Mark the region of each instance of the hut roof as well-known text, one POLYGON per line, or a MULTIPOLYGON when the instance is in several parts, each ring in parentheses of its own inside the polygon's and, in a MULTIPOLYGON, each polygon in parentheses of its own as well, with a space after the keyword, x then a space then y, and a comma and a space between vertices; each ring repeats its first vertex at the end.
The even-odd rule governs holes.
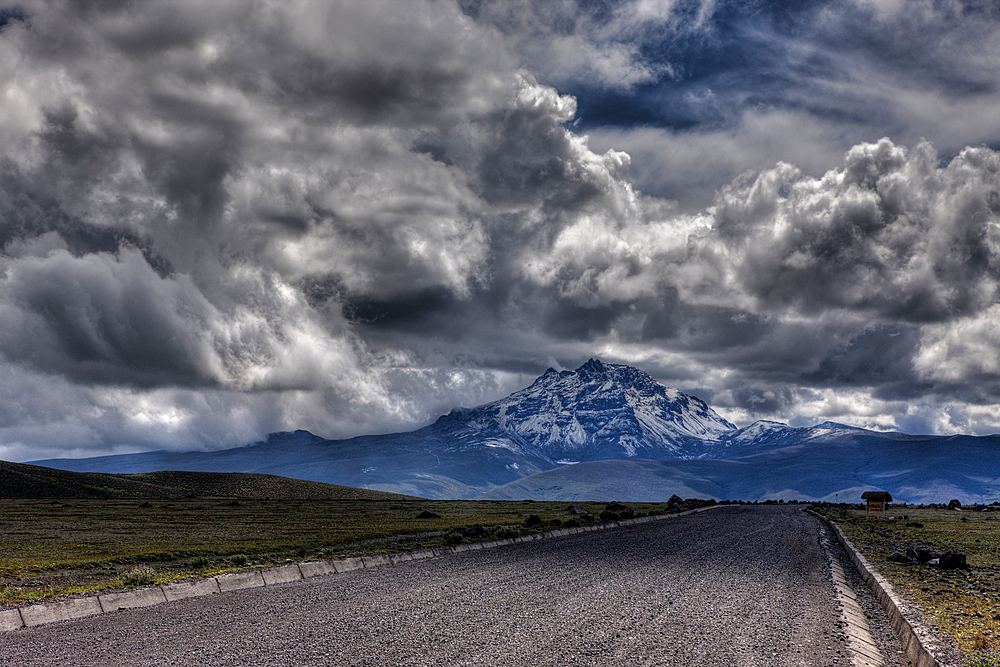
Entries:
POLYGON ((887 502, 892 502, 892 497, 887 491, 866 491, 861 496, 863 500, 869 500, 887 502))

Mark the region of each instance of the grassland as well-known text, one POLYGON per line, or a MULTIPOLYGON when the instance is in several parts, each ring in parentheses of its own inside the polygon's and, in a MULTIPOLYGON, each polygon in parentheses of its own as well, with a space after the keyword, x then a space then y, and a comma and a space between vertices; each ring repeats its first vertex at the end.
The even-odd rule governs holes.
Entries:
POLYGON ((885 518, 867 519, 864 510, 857 506, 833 505, 814 508, 840 524, 846 534, 870 561, 897 589, 904 597, 920 606, 927 617, 971 655, 978 651, 1000 649, 1000 508, 993 506, 991 511, 962 511, 908 507, 889 508, 885 518), (941 570, 929 565, 900 564, 886 560, 889 553, 924 546, 940 552, 957 551, 967 554, 970 570, 941 570), (907 526, 906 523, 920 523, 923 527, 907 526))
MULTIPOLYGON (((577 520, 567 512, 569 504, 522 501, 338 500, 291 500, 183 498, 147 501, 115 499, 8 499, 0 499, 0 606, 99 590, 113 590, 295 560, 333 558, 369 553, 383 553, 476 539, 493 539, 549 529, 555 524, 577 520), (479 524, 486 530, 480 537, 460 537, 453 531, 479 524), (546 524, 528 530, 523 524, 528 514, 539 514, 546 524), (438 518, 416 518, 425 511, 436 514, 438 518)), ((638 515, 667 512, 666 503, 629 503, 638 515)), ((599 516, 604 503, 577 503, 579 507, 599 516)))

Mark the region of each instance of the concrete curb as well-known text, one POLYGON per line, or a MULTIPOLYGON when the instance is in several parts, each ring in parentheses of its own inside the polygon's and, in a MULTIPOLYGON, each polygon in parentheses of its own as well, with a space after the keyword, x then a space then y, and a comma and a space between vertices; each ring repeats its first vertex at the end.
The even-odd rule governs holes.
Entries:
POLYGON ((192 597, 199 597, 222 592, 219 586, 217 579, 213 578, 191 580, 172 583, 161 586, 167 601, 186 599, 192 597))
POLYGON ((577 527, 556 529, 551 531, 486 542, 470 543, 389 554, 375 554, 336 560, 304 562, 264 569, 256 569, 120 592, 106 593, 73 599, 33 604, 0 611, 0 632, 12 631, 44 624, 81 618, 126 609, 150 606, 166 602, 251 588, 270 586, 322 576, 328 576, 360 569, 368 569, 393 565, 403 562, 441 557, 452 554, 578 534, 680 517, 724 506, 719 504, 674 514, 659 515, 577 527))
POLYGON ((0 612, 0 632, 9 631, 24 627, 24 622, 19 609, 13 609, 0 612))
POLYGON ((149 606, 167 601, 164 591, 158 585, 157 587, 137 589, 118 593, 105 594, 97 595, 101 608, 105 613, 118 610, 149 606))
POLYGON ((837 523, 810 509, 804 510, 827 523, 833 531, 837 539, 845 549, 860 574, 885 611, 904 649, 904 654, 913 667, 962 667, 959 664, 947 661, 943 656, 943 649, 946 644, 933 629, 920 620, 915 607, 900 596, 893 586, 870 564, 843 532, 837 523))

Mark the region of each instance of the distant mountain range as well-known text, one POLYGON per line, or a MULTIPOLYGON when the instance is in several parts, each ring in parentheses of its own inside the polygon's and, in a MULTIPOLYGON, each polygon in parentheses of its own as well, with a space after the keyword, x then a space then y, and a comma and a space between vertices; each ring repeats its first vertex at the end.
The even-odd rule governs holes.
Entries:
POLYGON ((239 448, 207 452, 153 452, 82 459, 52 459, 33 463, 63 470, 126 473, 172 470, 263 473, 432 498, 523 498, 563 500, 664 500, 674 493, 686 497, 755 500, 771 498, 857 501, 863 489, 885 489, 902 502, 938 502, 956 497, 963 502, 1000 501, 1000 437, 936 437, 874 432, 829 422, 808 429, 763 420, 740 429, 719 416, 704 401, 660 384, 639 369, 592 359, 574 371, 550 369, 528 387, 500 400, 474 408, 455 410, 422 430, 328 441, 305 431, 272 434, 266 441, 239 448))

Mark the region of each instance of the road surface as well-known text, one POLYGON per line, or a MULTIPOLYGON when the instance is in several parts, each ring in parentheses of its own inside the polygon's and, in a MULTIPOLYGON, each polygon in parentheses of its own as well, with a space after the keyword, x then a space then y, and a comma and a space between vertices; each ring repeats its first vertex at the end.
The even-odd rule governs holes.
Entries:
POLYGON ((233 665, 302 666, 502 665, 713 666, 851 665, 826 556, 819 543, 820 521, 791 506, 728 506, 673 519, 323 577, 277 586, 238 591, 0 634, 0 665, 227 666, 233 665))

